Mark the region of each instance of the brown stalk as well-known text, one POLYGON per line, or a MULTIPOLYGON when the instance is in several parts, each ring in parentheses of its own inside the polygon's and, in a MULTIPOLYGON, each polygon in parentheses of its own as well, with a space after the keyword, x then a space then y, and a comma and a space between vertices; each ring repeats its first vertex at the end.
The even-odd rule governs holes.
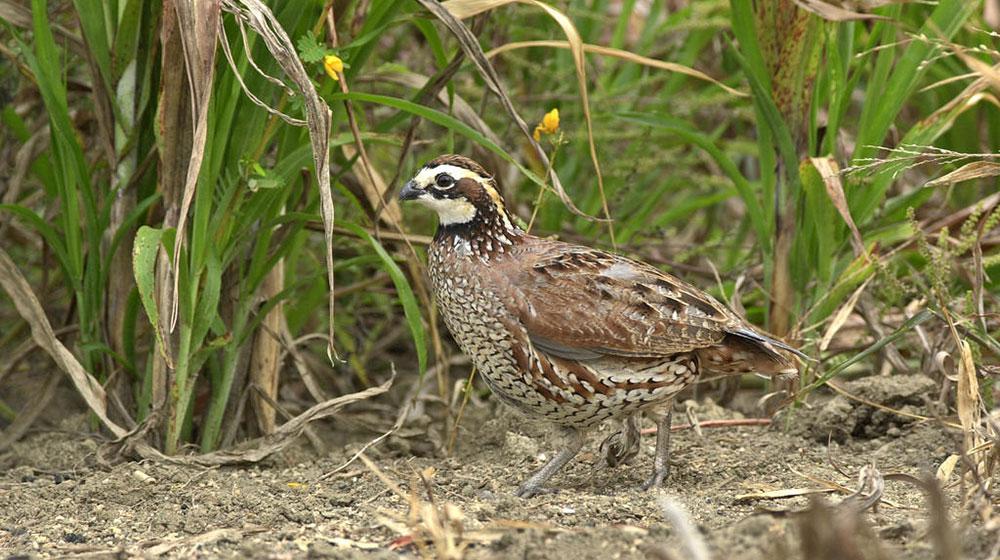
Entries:
MULTIPOLYGON (((156 126, 158 130, 158 190, 162 195, 162 204, 165 214, 162 222, 164 227, 176 227, 183 196, 184 182, 193 145, 193 106, 184 59, 179 19, 174 4, 177 0, 165 0, 160 17, 161 73, 156 126)), ((173 347, 168 341, 162 349, 158 340, 152 358, 151 404, 156 408, 167 405, 173 365, 173 347)), ((167 334, 167 310, 172 308, 171 267, 165 251, 160 251, 157 257, 155 287, 156 304, 160 312, 160 330, 167 334)), ((172 417, 172 410, 166 410, 164 415, 152 415, 148 421, 172 417)))
MULTIPOLYGON (((388 190, 388 186, 382 177, 375 171, 362 140, 359 125, 352 105, 349 100, 345 100, 344 105, 350 129, 355 142, 353 148, 345 144, 342 149, 346 158, 353 159, 356 153, 360 161, 363 173, 359 175, 359 180, 371 207, 376 212, 376 218, 382 218, 384 213, 384 219, 398 231, 401 231, 401 213, 398 202, 394 199, 386 200, 385 196, 388 190)), ((328 37, 332 47, 336 48, 339 44, 332 2, 326 6, 326 25, 328 37)), ((342 93, 346 94, 350 92, 344 72, 338 72, 339 77, 337 81, 342 93)))
MULTIPOLYGON (((276 409, 268 403, 277 400, 280 373, 282 362, 282 344, 277 335, 281 330, 284 323, 283 304, 279 302, 268 312, 254 336, 248 367, 250 384, 259 390, 251 394, 251 406, 259 431, 265 435, 273 433, 276 428, 276 409)), ((274 298, 285 288, 283 259, 280 259, 265 276, 258 290, 258 297, 265 301, 274 298)))
POLYGON ((220 24, 221 0, 202 0, 196 4, 193 0, 172 0, 177 23, 176 27, 183 53, 184 67, 190 92, 191 112, 194 122, 191 150, 187 155, 188 163, 177 218, 171 273, 172 287, 170 298, 169 333, 175 329, 179 312, 179 278, 180 260, 185 238, 185 229, 191 204, 193 200, 203 159, 208 130, 208 112, 214 78, 215 54, 220 24))
MULTIPOLYGON (((385 195, 389 189, 382 176, 375 171, 367 154, 351 102, 345 99, 344 104, 352 135, 355 141, 355 148, 345 145, 341 148, 348 159, 353 158, 355 149, 362 164, 363 173, 358 177, 377 219, 384 219, 398 234, 405 234, 401 221, 401 213, 398 202, 393 197, 386 201, 385 195)), ((425 309, 432 309, 431 300, 415 250, 406 237, 403 237, 411 256, 406 262, 413 288, 425 309)), ((338 46, 338 40, 332 2, 326 9, 326 20, 329 39, 333 47, 338 46)), ((436 357, 441 356, 443 352, 438 326, 432 314, 429 324, 436 357)), ((442 374, 437 380, 441 397, 447 401, 448 386, 442 374)), ((344 72, 338 72, 338 82, 342 92, 346 94, 350 92, 344 72)), ((376 236, 380 235, 376 225, 376 236)))

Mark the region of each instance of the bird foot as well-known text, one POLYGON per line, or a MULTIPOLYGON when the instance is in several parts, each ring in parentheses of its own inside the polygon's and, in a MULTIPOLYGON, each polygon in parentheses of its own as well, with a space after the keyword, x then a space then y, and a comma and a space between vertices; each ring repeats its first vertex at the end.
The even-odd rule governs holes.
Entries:
POLYGON ((607 467, 616 467, 630 462, 640 452, 640 435, 637 416, 630 416, 624 420, 621 429, 605 438, 599 446, 599 456, 596 462, 596 469, 600 470, 607 467))
POLYGON ((669 465, 662 468, 655 468, 652 474, 640 487, 642 491, 647 491, 658 488, 662 485, 663 481, 669 476, 669 465))
POLYGON ((527 482, 523 484, 516 490, 515 495, 520 498, 529 498, 541 495, 554 494, 558 492, 558 489, 554 488, 533 485, 527 482))

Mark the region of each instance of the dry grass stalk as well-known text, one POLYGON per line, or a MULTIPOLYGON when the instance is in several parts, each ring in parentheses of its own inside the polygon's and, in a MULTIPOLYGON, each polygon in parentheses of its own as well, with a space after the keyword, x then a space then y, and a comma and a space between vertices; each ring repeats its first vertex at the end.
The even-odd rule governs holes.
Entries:
MULTIPOLYGON (((617 58, 645 66, 682 74, 712 83, 732 95, 739 97, 748 97, 748 94, 727 85, 696 69, 680 64, 654 59, 623 50, 595 44, 583 43, 584 52, 617 58)), ((523 48, 540 47, 570 49, 571 45, 568 41, 546 40, 537 40, 535 41, 524 41, 507 43, 486 52, 487 58, 492 58, 505 52, 523 48)))
POLYGON ((407 502, 409 509, 407 514, 381 509, 377 516, 383 524, 400 535, 389 547, 396 550, 411 546, 415 547, 422 558, 434 558, 448 560, 458 560, 464 557, 464 553, 469 543, 463 537, 464 531, 463 522, 465 518, 460 509, 452 503, 438 503, 433 494, 432 480, 436 470, 431 466, 414 475, 409 486, 409 492, 405 491, 380 468, 365 455, 361 453, 360 458, 369 469, 387 488, 407 502), (426 499, 421 495, 420 488, 426 493, 426 499))
MULTIPOLYGON (((684 554, 680 557, 689 560, 711 560, 707 545, 697 528, 691 520, 689 514, 679 502, 668 496, 660 496, 657 500, 665 517, 673 527, 681 543, 684 554)), ((666 552, 666 557, 674 557, 670 553, 666 552)))
MULTIPOLYGON (((191 0, 172 0, 176 16, 176 31, 182 44, 184 67, 190 92, 192 114, 195 123, 185 173, 179 210, 177 215, 176 228, 177 232, 173 250, 172 275, 172 289, 170 297, 169 331, 173 331, 177 323, 179 311, 179 276, 181 251, 186 238, 184 234, 190 207, 193 200, 204 155, 208 131, 208 116, 214 78, 215 54, 220 25, 221 0, 207 0, 195 3, 191 0)), ((165 2, 164 7, 165 11, 171 2, 165 2)))
POLYGON ((328 288, 328 356, 332 361, 335 354, 334 341, 334 312, 335 302, 334 291, 335 285, 333 255, 333 232, 335 213, 330 185, 329 162, 329 139, 331 127, 331 111, 324 101, 320 98, 289 37, 268 7, 259 0, 222 0, 222 10, 234 14, 239 26, 247 25, 258 33, 271 55, 293 83, 297 93, 301 96, 309 133, 316 179, 320 197, 320 209, 323 222, 328 288))
MULTIPOLYGON (((584 52, 584 43, 572 20, 564 13, 538 0, 448 0, 442 4, 449 13, 457 19, 464 19, 512 3, 520 3, 536 7, 542 10, 558 24, 567 38, 574 62, 583 115, 586 124, 589 152, 594 169, 604 217, 608 221, 607 225, 611 244, 616 245, 615 235, 604 186, 604 182, 594 137, 593 120, 589 100, 584 52)), ((552 167, 546 158, 541 158, 547 168, 552 167)), ((556 174, 549 168, 550 175, 554 178, 556 174)))
MULTIPOLYGON (((282 363, 282 344, 279 338, 284 324, 283 303, 277 303, 264 318, 254 337, 248 367, 250 383, 258 388, 271 401, 277 400, 279 383, 279 375, 282 363)), ((251 396, 252 409, 260 432, 265 435, 273 433, 276 428, 276 411, 264 397, 254 392, 251 396)), ((265 276, 258 291, 258 297, 267 300, 277 296, 284 288, 284 270, 283 261, 279 261, 265 276)))
MULTIPOLYGON (((534 140, 531 130, 515 108, 509 96, 500 81, 498 74, 487 58, 477 39, 463 23, 442 4, 434 0, 417 0, 421 5, 441 21, 455 36, 466 55, 474 65, 489 89, 500 101, 505 111, 522 133, 545 168, 550 168, 548 156, 538 142, 534 140)), ((555 171, 550 169, 550 177, 553 188, 560 199, 573 213, 591 219, 595 219, 578 208, 565 191, 555 171)), ((476 11, 466 15, 470 16, 480 12, 476 11)))

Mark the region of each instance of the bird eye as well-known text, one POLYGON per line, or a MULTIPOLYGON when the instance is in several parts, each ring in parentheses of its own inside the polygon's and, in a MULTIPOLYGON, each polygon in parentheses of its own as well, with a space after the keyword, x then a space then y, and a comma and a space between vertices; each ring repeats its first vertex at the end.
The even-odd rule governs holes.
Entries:
POLYGON ((444 173, 437 175, 435 182, 436 186, 443 189, 451 188, 455 184, 455 180, 449 175, 444 173))

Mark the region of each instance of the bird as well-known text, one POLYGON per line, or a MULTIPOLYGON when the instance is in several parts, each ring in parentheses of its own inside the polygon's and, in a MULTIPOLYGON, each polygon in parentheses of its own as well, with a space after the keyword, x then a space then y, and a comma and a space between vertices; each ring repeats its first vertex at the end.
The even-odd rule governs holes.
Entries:
POLYGON ((610 467, 626 461, 638 452, 637 414, 660 411, 652 473, 641 488, 659 488, 669 474, 670 421, 674 396, 708 371, 714 376, 753 373, 776 375, 795 373, 798 350, 757 328, 705 292, 656 267, 611 252, 533 235, 520 226, 506 205, 494 176, 478 163, 463 155, 445 154, 428 161, 401 189, 397 198, 425 206, 437 213, 438 225, 427 253, 427 271, 434 300, 453 338, 498 399, 530 416, 553 424, 566 435, 566 445, 516 489, 516 495, 526 498, 554 490, 545 486, 582 448, 588 434, 608 419, 622 421, 622 430, 602 443, 603 459, 610 467))

